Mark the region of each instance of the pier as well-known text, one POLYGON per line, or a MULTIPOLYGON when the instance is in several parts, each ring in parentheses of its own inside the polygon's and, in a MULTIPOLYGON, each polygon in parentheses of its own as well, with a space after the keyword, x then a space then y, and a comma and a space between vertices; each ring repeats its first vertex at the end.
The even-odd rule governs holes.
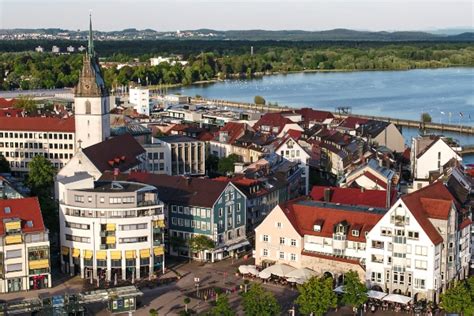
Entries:
MULTIPOLYGON (((388 117, 353 114, 341 114, 332 112, 337 118, 344 118, 350 115, 351 116, 382 121, 389 122, 401 127, 408 127, 420 129, 436 130, 442 132, 454 132, 462 134, 474 135, 474 126, 466 126, 454 124, 449 124, 429 122, 423 122, 416 120, 401 119, 388 117)), ((239 102, 224 100, 198 98, 190 98, 191 104, 205 104, 223 107, 230 107, 240 109, 251 110, 261 112, 278 112, 288 110, 293 110, 297 107, 260 105, 252 103, 239 102)))

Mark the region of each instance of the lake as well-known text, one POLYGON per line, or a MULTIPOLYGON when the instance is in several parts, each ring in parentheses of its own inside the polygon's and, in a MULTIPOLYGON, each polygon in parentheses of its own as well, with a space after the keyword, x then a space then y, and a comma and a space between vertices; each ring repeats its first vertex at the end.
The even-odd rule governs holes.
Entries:
POLYGON ((373 71, 351 72, 306 73, 264 76, 263 78, 247 80, 229 80, 212 84, 184 87, 173 90, 190 96, 200 95, 206 98, 248 102, 253 102, 254 95, 262 95, 268 102, 297 107, 306 107, 334 111, 336 107, 344 106, 351 107, 353 113, 409 119, 419 119, 422 112, 429 112, 434 122, 451 123, 474 125, 474 68, 444 68, 442 69, 424 69, 404 71, 373 71))
MULTIPOLYGON (((434 122, 474 125, 474 68, 444 68, 442 69, 423 69, 404 71, 331 72, 327 73, 298 73, 266 76, 262 78, 247 80, 229 80, 212 84, 196 85, 174 89, 169 92, 178 92, 189 96, 200 95, 205 98, 216 99, 222 99, 245 102, 253 102, 254 95, 262 95, 268 102, 297 107, 308 107, 333 111, 339 106, 351 107, 353 113, 409 119, 419 119, 422 112, 429 112, 434 122)), ((474 144, 474 136, 462 134, 445 132, 444 135, 458 139, 461 144, 474 144)), ((405 128, 403 132, 409 144, 409 138, 418 134, 418 130, 405 128)), ((474 156, 468 156, 464 159, 468 163, 474 163, 474 156)))

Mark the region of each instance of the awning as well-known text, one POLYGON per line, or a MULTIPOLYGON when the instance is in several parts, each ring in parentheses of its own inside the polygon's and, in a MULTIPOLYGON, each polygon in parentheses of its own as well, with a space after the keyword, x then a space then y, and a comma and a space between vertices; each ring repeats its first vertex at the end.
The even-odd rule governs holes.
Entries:
POLYGON ((68 247, 62 246, 61 249, 61 254, 64 255, 68 255, 69 253, 69 249, 68 247))
POLYGON ((110 253, 111 255, 111 259, 114 260, 120 260, 122 255, 121 251, 112 251, 110 253))
POLYGON ((389 294, 383 298, 383 301, 389 301, 402 304, 408 304, 412 299, 412 298, 407 296, 396 294, 389 294))
POLYGON ((367 296, 370 298, 376 299, 380 300, 386 296, 387 296, 387 294, 383 292, 373 290, 369 290, 367 293, 367 296))
POLYGON ((116 237, 114 236, 107 236, 106 239, 106 244, 115 244, 116 242, 116 237))
POLYGON ((77 258, 80 256, 80 249, 74 248, 72 248, 72 257, 77 258))
POLYGON ((15 244, 22 243, 22 235, 18 234, 16 235, 10 235, 5 237, 5 244, 15 244))
POLYGON ((96 251, 96 259, 99 260, 106 260, 107 256, 107 252, 105 251, 96 251))
POLYGON ((292 271, 287 274, 286 277, 291 278, 306 280, 310 279, 311 277, 316 275, 316 272, 310 269, 306 268, 301 268, 292 271))
POLYGON ((150 256, 150 249, 141 249, 140 252, 140 258, 149 258, 150 256))
POLYGON ((154 247, 153 250, 153 252, 155 256, 159 256, 164 254, 164 248, 162 247, 154 247))
POLYGON ((164 228, 165 226, 165 221, 163 220, 156 220, 158 221, 154 221, 153 226, 155 228, 164 228))
POLYGON ((126 260, 127 259, 132 259, 136 258, 136 251, 134 250, 127 250, 125 253, 126 260))
POLYGON ((115 231, 116 229, 116 224, 112 223, 107 223, 106 226, 106 231, 115 231))
POLYGON ((84 250, 84 255, 83 253, 84 259, 92 259, 93 255, 93 251, 89 250, 84 250))
POLYGON ((30 261, 29 264, 29 269, 33 270, 40 269, 49 268, 49 260, 47 259, 43 259, 41 260, 30 261))
POLYGON ((260 272, 259 271, 258 277, 262 279, 267 279, 271 277, 271 273, 268 272, 264 270, 260 272))
POLYGON ((7 231, 16 230, 21 230, 21 222, 18 220, 14 220, 16 221, 12 221, 4 223, 6 232, 7 231))
POLYGON ((244 246, 250 245, 250 243, 246 240, 239 243, 235 244, 234 244, 230 246, 228 246, 227 251, 232 251, 240 248, 244 246))
POLYGON ((246 265, 240 265, 238 269, 241 274, 247 274, 248 272, 248 266, 246 265))

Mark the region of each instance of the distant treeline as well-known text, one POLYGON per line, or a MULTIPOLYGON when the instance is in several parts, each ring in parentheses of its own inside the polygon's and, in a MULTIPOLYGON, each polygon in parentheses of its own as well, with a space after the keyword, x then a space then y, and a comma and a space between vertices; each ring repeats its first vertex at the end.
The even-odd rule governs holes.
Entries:
MULTIPOLYGON (((143 64, 134 67, 126 66, 118 70, 114 68, 104 69, 104 76, 108 86, 127 85, 130 81, 153 84, 190 84, 197 81, 243 77, 250 77, 268 73, 313 70, 400 70, 422 68, 435 68, 457 66, 474 66, 474 44, 466 42, 453 43, 413 42, 402 43, 370 42, 287 42, 265 41, 260 42, 238 41, 174 41, 121 41, 95 42, 96 50, 103 60, 109 61, 128 62, 137 58, 143 62, 156 55, 168 56, 178 54, 188 61, 187 66, 162 64, 157 66, 143 64), (254 54, 250 55, 250 49, 253 45, 254 54)), ((82 54, 58 55, 31 52, 38 44, 49 50, 53 44, 64 49, 73 43, 65 41, 5 41, 0 43, 0 73, 0 90, 72 87, 76 84, 82 63, 82 54), (28 50, 28 52, 15 52, 28 50)), ((73 42, 75 47, 85 43, 73 42)))

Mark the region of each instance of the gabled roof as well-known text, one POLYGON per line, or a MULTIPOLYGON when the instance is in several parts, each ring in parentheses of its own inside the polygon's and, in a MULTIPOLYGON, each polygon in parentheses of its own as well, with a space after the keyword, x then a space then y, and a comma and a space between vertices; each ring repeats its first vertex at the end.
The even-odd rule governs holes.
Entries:
POLYGON ((311 201, 304 201, 300 199, 280 205, 283 211, 293 226, 301 236, 308 235, 327 237, 332 238, 334 231, 335 225, 346 222, 347 226, 347 239, 352 241, 365 242, 365 233, 370 231, 384 215, 384 210, 375 210, 369 211, 369 208, 338 205, 311 201), (314 231, 314 223, 323 224, 319 232, 314 231), (358 236, 352 236, 352 229, 360 231, 358 236))
POLYGON ((438 181, 419 190, 401 197, 401 199, 413 215, 434 244, 440 244, 443 240, 438 231, 430 221, 429 218, 436 219, 446 220, 448 219, 452 204, 456 201, 449 191, 441 181, 438 181))
MULTIPOLYGON (((326 202, 350 205, 362 205, 370 207, 385 208, 387 200, 387 192, 380 190, 363 190, 355 188, 326 187, 324 186, 313 186, 310 196, 313 200, 318 201, 325 202, 325 190, 329 190, 329 201, 326 202)), ((392 196, 390 200, 394 201, 397 192, 392 192, 392 196)))
POLYGON ((220 132, 227 132, 228 136, 228 138, 227 143, 232 144, 240 137, 244 135, 244 134, 247 129, 247 124, 243 123, 235 122, 227 122, 216 134, 217 139, 220 132))
POLYGON ((360 125, 357 129, 357 130, 362 136, 367 137, 369 136, 374 138, 387 128, 390 124, 390 123, 382 121, 372 120, 370 120, 364 123, 360 123, 360 125))
POLYGON ((229 182, 215 181, 211 179, 199 178, 188 178, 181 176, 171 176, 160 174, 153 174, 142 172, 131 172, 128 177, 127 181, 134 181, 144 183, 155 186, 158 190, 158 195, 159 199, 166 203, 195 206, 212 207, 227 186, 229 182))
MULTIPOLYGON (((279 134, 286 124, 292 124, 295 122, 292 122, 289 118, 285 117, 280 113, 266 113, 257 121, 253 127, 256 130, 260 130, 261 126, 263 126, 278 127, 278 132, 275 134, 279 134)), ((270 132, 273 133, 272 129, 270 132)))
POLYGON ((108 139, 100 143, 82 149, 82 151, 100 172, 102 172, 109 170, 113 170, 117 168, 122 172, 126 171, 137 166, 142 162, 136 158, 145 152, 142 146, 136 141, 134 137, 129 134, 125 134, 108 139))
POLYGON ((300 114, 305 124, 306 125, 307 125, 312 122, 323 123, 326 119, 330 119, 335 117, 334 116, 331 112, 327 111, 315 110, 311 108, 300 108, 302 109, 297 109, 289 111, 285 111, 281 113, 286 114, 290 114, 295 113, 300 114))
POLYGON ((60 118, 48 117, 0 117, 0 130, 21 131, 51 132, 66 132, 71 133, 75 132, 75 120, 73 117, 64 119, 60 118))
POLYGON ((368 120, 364 118, 356 117, 349 116, 342 121, 339 126, 340 127, 351 129, 356 129, 356 125, 359 125, 364 124, 368 122, 368 120))
POLYGON ((12 219, 21 219, 21 227, 22 231, 26 233, 46 231, 43 220, 39 203, 37 197, 28 197, 30 198, 14 199, 8 199, 4 200, 0 199, 0 219, 3 223, 0 223, 0 235, 5 235, 5 228, 4 224, 5 220, 12 219), (6 214, 5 209, 9 208, 10 212, 6 214), (31 225, 27 224, 30 220, 31 225))

